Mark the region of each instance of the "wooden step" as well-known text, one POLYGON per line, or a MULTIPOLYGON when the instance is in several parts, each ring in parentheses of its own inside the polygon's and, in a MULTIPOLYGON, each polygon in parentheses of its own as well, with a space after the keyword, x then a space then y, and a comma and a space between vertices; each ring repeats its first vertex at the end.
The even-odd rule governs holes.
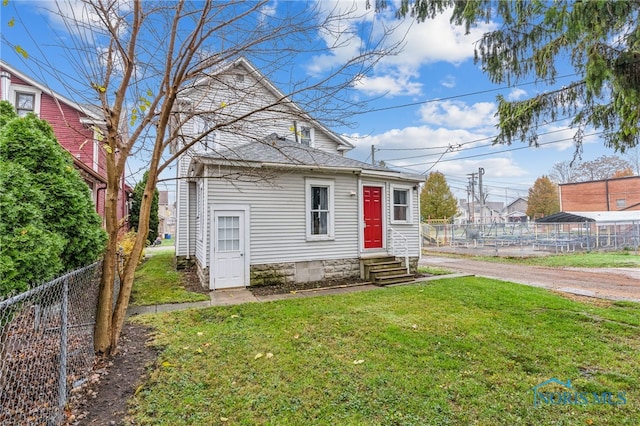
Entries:
POLYGON ((413 274, 402 273, 404 274, 391 275, 380 277, 372 281, 374 285, 383 286, 394 284, 406 283, 413 282, 415 278, 413 274))

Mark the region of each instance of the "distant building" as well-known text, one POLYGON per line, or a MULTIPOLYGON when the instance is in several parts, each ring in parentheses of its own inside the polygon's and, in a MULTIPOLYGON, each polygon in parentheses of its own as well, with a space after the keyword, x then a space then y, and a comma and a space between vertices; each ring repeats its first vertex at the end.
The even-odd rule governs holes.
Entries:
POLYGON ((560 210, 566 212, 623 211, 640 210, 640 176, 631 176, 594 181, 575 183, 560 184, 559 188, 560 210))
POLYGON ((159 224, 158 233, 163 238, 175 238, 176 221, 175 214, 175 204, 170 202, 169 191, 159 191, 158 215, 159 219, 159 224))
POLYGON ((506 222, 524 222, 528 221, 528 217, 526 213, 528 206, 528 200, 519 196, 518 198, 506 206, 502 214, 506 222))

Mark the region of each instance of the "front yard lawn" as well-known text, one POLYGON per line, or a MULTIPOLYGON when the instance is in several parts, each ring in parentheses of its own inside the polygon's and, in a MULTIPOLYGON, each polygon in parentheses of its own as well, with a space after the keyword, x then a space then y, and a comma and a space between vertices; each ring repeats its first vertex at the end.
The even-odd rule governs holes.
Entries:
POLYGON ((154 343, 162 349, 156 369, 134 399, 130 415, 135 424, 172 425, 256 425, 465 425, 552 424, 575 425, 637 425, 640 417, 640 304, 603 302, 598 305, 574 301, 540 289, 476 277, 469 277, 341 295, 239 305, 144 316, 134 319, 157 329, 154 343), (552 378, 565 382, 570 379, 571 389, 551 384, 540 389, 548 393, 555 391, 566 404, 534 404, 534 387, 552 378), (570 401, 585 402, 575 394, 582 392, 587 403, 574 404, 570 401), (603 404, 605 392, 612 393, 603 404))

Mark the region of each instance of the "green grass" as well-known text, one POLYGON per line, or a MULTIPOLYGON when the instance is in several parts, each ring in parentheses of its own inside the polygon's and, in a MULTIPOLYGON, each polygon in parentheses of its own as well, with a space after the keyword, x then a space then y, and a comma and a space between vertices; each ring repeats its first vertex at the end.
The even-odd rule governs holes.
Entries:
POLYGON ((448 275, 452 273, 451 271, 443 268, 422 266, 418 266, 417 270, 418 272, 419 273, 432 275, 436 276, 443 275, 448 275))
POLYGON ((134 319, 156 328, 154 344, 161 348, 157 367, 132 401, 130 415, 137 425, 258 425, 469 425, 550 425, 636 425, 640 416, 640 304, 626 302, 597 306, 573 301, 540 289, 481 278, 469 277, 341 295, 191 310, 176 313, 141 316, 134 319), (626 392, 626 405, 548 405, 533 407, 533 387, 551 378, 571 381, 574 392, 626 392))
POLYGON ((173 265, 174 252, 172 251, 156 251, 140 266, 135 275, 131 301, 131 305, 138 306, 171 303, 192 302, 205 300, 209 300, 209 296, 205 294, 192 292, 185 290, 180 273, 176 271, 173 265))
MULTIPOLYGON (((619 252, 590 252, 542 256, 526 257, 528 258, 518 257, 484 256, 473 256, 474 259, 486 261, 512 263, 539 266, 556 267, 583 267, 587 268, 628 267, 640 267, 640 256, 636 255, 632 252, 624 251, 619 252)), ((460 257, 455 255, 452 257, 460 257)))

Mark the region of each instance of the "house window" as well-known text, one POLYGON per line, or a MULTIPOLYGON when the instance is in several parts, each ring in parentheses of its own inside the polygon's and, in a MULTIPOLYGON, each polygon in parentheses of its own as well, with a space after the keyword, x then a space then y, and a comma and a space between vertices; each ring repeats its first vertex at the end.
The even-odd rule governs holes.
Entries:
POLYGON ((626 207, 626 199, 616 199, 616 206, 619 208, 626 207))
POLYGON ((409 223, 410 191, 409 189, 399 188, 394 188, 392 192, 393 200, 393 222, 400 222, 409 223))
POLYGON ((202 137, 199 142, 198 146, 205 151, 215 149, 215 145, 216 137, 214 128, 215 124, 212 118, 207 116, 197 116, 193 118, 194 122, 194 132, 195 130, 194 138, 202 137))
POLYGON ((33 93, 15 92, 15 105, 17 114, 22 117, 31 112, 35 112, 35 94, 33 93))
POLYGON ((300 142, 302 145, 311 146, 312 136, 312 130, 310 127, 306 126, 301 126, 300 131, 300 142))
POLYGON ((306 212, 307 240, 321 240, 332 239, 334 235, 334 185, 333 181, 308 179, 306 183, 306 212))

